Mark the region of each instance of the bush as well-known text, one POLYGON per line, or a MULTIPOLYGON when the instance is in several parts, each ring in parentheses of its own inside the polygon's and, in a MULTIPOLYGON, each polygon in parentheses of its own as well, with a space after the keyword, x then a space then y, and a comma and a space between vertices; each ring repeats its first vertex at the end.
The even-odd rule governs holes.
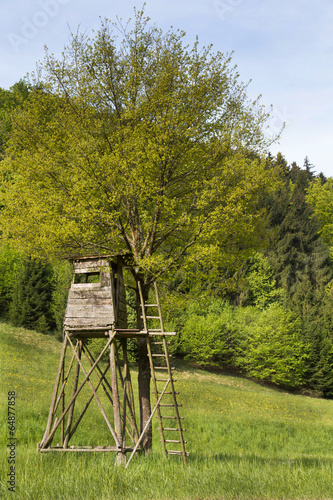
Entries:
POLYGON ((308 356, 308 346, 302 341, 301 332, 301 322, 293 313, 278 304, 271 305, 268 309, 264 310, 251 306, 243 308, 232 308, 229 304, 217 299, 212 299, 205 302, 197 302, 188 307, 186 313, 180 341, 181 352, 185 357, 202 365, 227 366, 238 369, 248 376, 291 388, 303 386, 308 356))
POLYGON ((212 365, 217 366, 223 364, 227 364, 232 365, 239 341, 233 318, 235 313, 230 305, 218 299, 212 299, 201 302, 197 301, 189 306, 185 314, 185 320, 180 337, 180 352, 186 356, 184 358, 194 360, 203 365, 212 365))
POLYGON ((274 304, 262 312, 255 308, 244 308, 237 311, 236 319, 238 324, 238 330, 242 330, 243 334, 240 344, 240 352, 235 363, 249 376, 262 380, 268 381, 291 388, 303 385, 309 347, 302 341, 301 322, 297 316, 279 304, 274 304))

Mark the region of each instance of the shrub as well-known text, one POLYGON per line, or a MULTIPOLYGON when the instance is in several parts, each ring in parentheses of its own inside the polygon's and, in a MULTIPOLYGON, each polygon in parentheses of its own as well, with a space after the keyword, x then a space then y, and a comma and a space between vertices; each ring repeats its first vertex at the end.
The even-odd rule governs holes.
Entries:
POLYGON ((187 308, 184 325, 181 331, 180 345, 182 354, 188 359, 195 361, 203 366, 211 365, 218 366, 227 365, 232 368, 236 368, 251 377, 291 388, 303 385, 308 355, 308 345, 302 340, 301 331, 301 323, 297 316, 279 304, 273 304, 264 311, 253 306, 241 308, 232 308, 229 304, 217 299, 212 299, 204 302, 196 302, 187 308))
POLYGON ((306 371, 306 362, 308 358, 308 346, 302 341, 301 320, 294 314, 279 304, 274 304, 262 312, 254 308, 239 309, 237 316, 238 329, 242 329, 243 333, 239 354, 236 360, 236 365, 243 369, 247 375, 262 380, 270 381, 274 383, 288 387, 298 387, 304 384, 304 375, 306 371))

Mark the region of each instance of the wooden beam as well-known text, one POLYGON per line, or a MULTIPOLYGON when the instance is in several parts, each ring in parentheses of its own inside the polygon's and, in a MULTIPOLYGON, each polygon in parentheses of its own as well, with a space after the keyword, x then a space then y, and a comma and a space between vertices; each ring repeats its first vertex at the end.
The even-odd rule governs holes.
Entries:
MULTIPOLYGON (((44 448, 51 442, 56 431, 61 421, 66 415, 70 408, 74 400, 82 389, 91 374, 100 360, 106 350, 109 346, 114 336, 110 336, 106 344, 89 371, 86 375, 84 379, 78 388, 75 394, 70 401, 66 407, 64 411, 51 431, 46 438, 44 443, 39 446, 44 448)), ((73 350, 75 352, 73 345, 65 330, 65 335, 73 350)))
POLYGON ((39 446, 43 446, 45 441, 49 434, 52 424, 54 416, 54 411, 55 403, 57 396, 58 389, 62 368, 64 361, 67 345, 67 339, 64 334, 64 337, 61 354, 55 383, 52 396, 47 425, 44 435, 39 446))

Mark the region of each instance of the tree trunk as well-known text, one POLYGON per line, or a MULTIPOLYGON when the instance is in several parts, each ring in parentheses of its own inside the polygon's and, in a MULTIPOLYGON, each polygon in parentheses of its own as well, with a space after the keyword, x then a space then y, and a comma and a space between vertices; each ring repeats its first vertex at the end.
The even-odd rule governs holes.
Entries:
MULTIPOLYGON (((147 340, 144 338, 138 340, 138 382, 139 398, 140 420, 140 433, 142 432, 151 414, 150 393, 150 380, 151 376, 150 369, 147 346, 147 340)), ((152 424, 150 424, 146 432, 142 442, 143 449, 147 454, 152 450, 152 424)), ((144 325, 143 324, 140 297, 137 289, 137 327, 143 329, 144 325)), ((149 290, 142 285, 143 298, 145 302, 148 298, 149 290)))

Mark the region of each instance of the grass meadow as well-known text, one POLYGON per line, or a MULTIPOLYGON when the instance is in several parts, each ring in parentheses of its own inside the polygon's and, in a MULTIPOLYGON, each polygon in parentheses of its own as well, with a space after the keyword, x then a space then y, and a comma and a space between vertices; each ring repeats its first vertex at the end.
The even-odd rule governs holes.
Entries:
MULTIPOLYGON (((183 404, 182 414, 185 418, 187 448, 190 454, 186 468, 178 457, 163 458, 156 422, 154 419, 154 448, 151 456, 136 455, 128 468, 114 466, 115 455, 111 453, 37 453, 36 448, 44 433, 60 354, 61 344, 54 338, 0 323, 1 428, 1 460, 0 499, 40 500, 175 499, 208 500, 225 499, 333 499, 333 401, 329 401, 291 394, 264 386, 240 377, 197 370, 181 362, 177 362, 177 388, 180 392, 179 402, 183 404), (7 393, 15 390, 16 402, 15 494, 8 490, 9 457, 7 415, 7 393)), ((92 407, 80 431, 79 439, 103 444, 108 439, 103 419, 97 407, 92 407)))

